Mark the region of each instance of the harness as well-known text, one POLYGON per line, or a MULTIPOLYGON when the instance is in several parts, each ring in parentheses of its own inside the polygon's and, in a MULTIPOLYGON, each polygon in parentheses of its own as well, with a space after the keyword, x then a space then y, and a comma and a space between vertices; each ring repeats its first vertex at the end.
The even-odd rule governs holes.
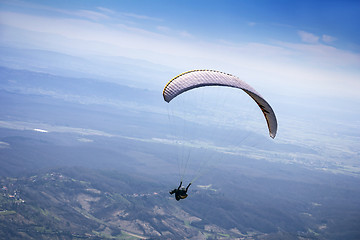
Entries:
POLYGON ((182 199, 184 199, 189 195, 185 194, 183 195, 178 196, 182 199))

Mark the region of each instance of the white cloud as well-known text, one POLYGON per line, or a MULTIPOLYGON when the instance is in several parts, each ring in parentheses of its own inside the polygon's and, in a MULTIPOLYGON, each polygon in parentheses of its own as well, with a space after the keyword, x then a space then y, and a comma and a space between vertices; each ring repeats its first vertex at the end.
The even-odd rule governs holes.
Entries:
POLYGON ((329 43, 333 42, 337 40, 336 38, 328 35, 322 35, 322 39, 325 43, 329 43))
POLYGON ((78 10, 80 11, 70 12, 66 12, 68 13, 75 16, 82 17, 93 20, 108 19, 109 19, 109 16, 105 14, 99 12, 87 10, 78 10))
POLYGON ((126 12, 117 12, 111 9, 99 6, 95 8, 95 10, 84 9, 74 10, 67 10, 48 6, 34 3, 27 1, 15 0, 5 2, 5 4, 15 6, 19 8, 23 8, 32 9, 43 11, 48 13, 52 12, 53 13, 58 13, 66 15, 73 17, 80 17, 97 21, 105 19, 110 19, 110 16, 117 17, 129 18, 141 20, 162 21, 162 19, 157 18, 149 16, 126 12))
POLYGON ((162 32, 169 32, 170 30, 170 28, 165 26, 157 26, 157 29, 162 32))
POLYGON ((107 8, 102 7, 98 7, 96 8, 102 12, 110 14, 115 14, 115 11, 112 10, 107 8))
POLYGON ((162 19, 148 16, 146 15, 142 15, 131 13, 122 12, 121 14, 124 16, 133 18, 137 19, 146 20, 158 21, 162 21, 162 19))
POLYGON ((38 10, 43 11, 49 13, 58 13, 63 14, 74 17, 79 17, 94 20, 109 19, 109 17, 107 14, 113 13, 113 11, 105 8, 100 7, 96 8, 100 11, 96 11, 83 9, 73 11, 71 10, 66 10, 62 9, 38 4, 29 2, 30 1, 24 1, 12 0, 14 1, 10 1, 6 2, 6 4, 15 6, 19 8, 25 8, 38 10))
POLYGON ((319 39, 319 37, 311 33, 310 33, 303 31, 298 31, 298 34, 303 42, 310 43, 317 43, 319 39))
POLYGON ((180 36, 189 38, 193 37, 193 35, 186 31, 180 31, 179 34, 180 36))
POLYGON ((323 44, 298 44, 286 42, 278 42, 279 46, 281 46, 293 52, 294 56, 300 58, 304 59, 311 64, 316 63, 317 66, 321 66, 330 68, 337 67, 337 68, 342 67, 347 67, 360 68, 360 56, 359 54, 347 51, 331 46, 323 44))
POLYGON ((174 30, 168 27, 164 26, 157 26, 156 28, 161 32, 164 34, 171 36, 178 36, 188 38, 192 38, 193 36, 193 35, 189 33, 190 32, 183 30, 184 31, 180 31, 174 30))

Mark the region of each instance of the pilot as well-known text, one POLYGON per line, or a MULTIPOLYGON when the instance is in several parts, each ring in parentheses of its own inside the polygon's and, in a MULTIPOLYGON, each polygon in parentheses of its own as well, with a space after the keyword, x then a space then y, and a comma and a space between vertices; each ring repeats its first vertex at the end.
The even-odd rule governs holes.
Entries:
POLYGON ((169 192, 171 195, 175 193, 175 198, 178 202, 180 199, 184 199, 188 196, 187 193, 189 186, 190 188, 191 183, 189 183, 187 187, 182 187, 182 181, 181 181, 179 186, 178 188, 173 190, 169 192))

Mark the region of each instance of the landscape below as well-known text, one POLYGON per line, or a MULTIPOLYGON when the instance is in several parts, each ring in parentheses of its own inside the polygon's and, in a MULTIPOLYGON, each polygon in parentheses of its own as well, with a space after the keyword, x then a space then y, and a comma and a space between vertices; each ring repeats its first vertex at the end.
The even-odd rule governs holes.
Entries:
MULTIPOLYGON (((188 198, 178 202, 169 193, 179 182, 176 146, 169 144, 167 137, 168 129, 163 123, 168 119, 167 112, 163 111, 161 93, 89 79, 78 79, 22 70, 0 68, 0 205, 0 239, 360 239, 360 200, 359 177, 355 174, 346 174, 334 163, 333 172, 313 165, 321 166, 308 156, 316 156, 317 151, 302 145, 269 142, 258 135, 254 139, 263 141, 259 150, 263 155, 275 150, 267 158, 248 151, 241 155, 209 150, 210 154, 223 161, 209 166, 190 188, 188 198), (297 157, 297 162, 285 161, 290 154, 297 157), (300 162, 305 158, 310 162, 300 162)), ((350 157, 345 152, 344 161, 354 162, 350 157)), ((356 174, 355 168, 348 171, 356 174)))

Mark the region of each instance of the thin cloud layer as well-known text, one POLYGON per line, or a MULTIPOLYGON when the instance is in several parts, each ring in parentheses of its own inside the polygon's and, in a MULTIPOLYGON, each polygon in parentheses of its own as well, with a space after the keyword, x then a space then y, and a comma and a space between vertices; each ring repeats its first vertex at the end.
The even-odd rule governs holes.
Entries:
POLYGON ((321 39, 324 43, 328 44, 333 42, 337 40, 338 39, 334 37, 329 35, 323 34, 321 37, 316 35, 315 34, 303 31, 298 31, 298 35, 300 36, 302 42, 308 43, 315 44, 320 42, 321 39))
POLYGON ((303 42, 310 43, 317 43, 319 39, 319 37, 311 33, 303 31, 298 31, 298 34, 303 42))
POLYGON ((326 43, 331 43, 337 40, 336 38, 328 35, 323 34, 325 35, 322 35, 322 40, 326 43))

